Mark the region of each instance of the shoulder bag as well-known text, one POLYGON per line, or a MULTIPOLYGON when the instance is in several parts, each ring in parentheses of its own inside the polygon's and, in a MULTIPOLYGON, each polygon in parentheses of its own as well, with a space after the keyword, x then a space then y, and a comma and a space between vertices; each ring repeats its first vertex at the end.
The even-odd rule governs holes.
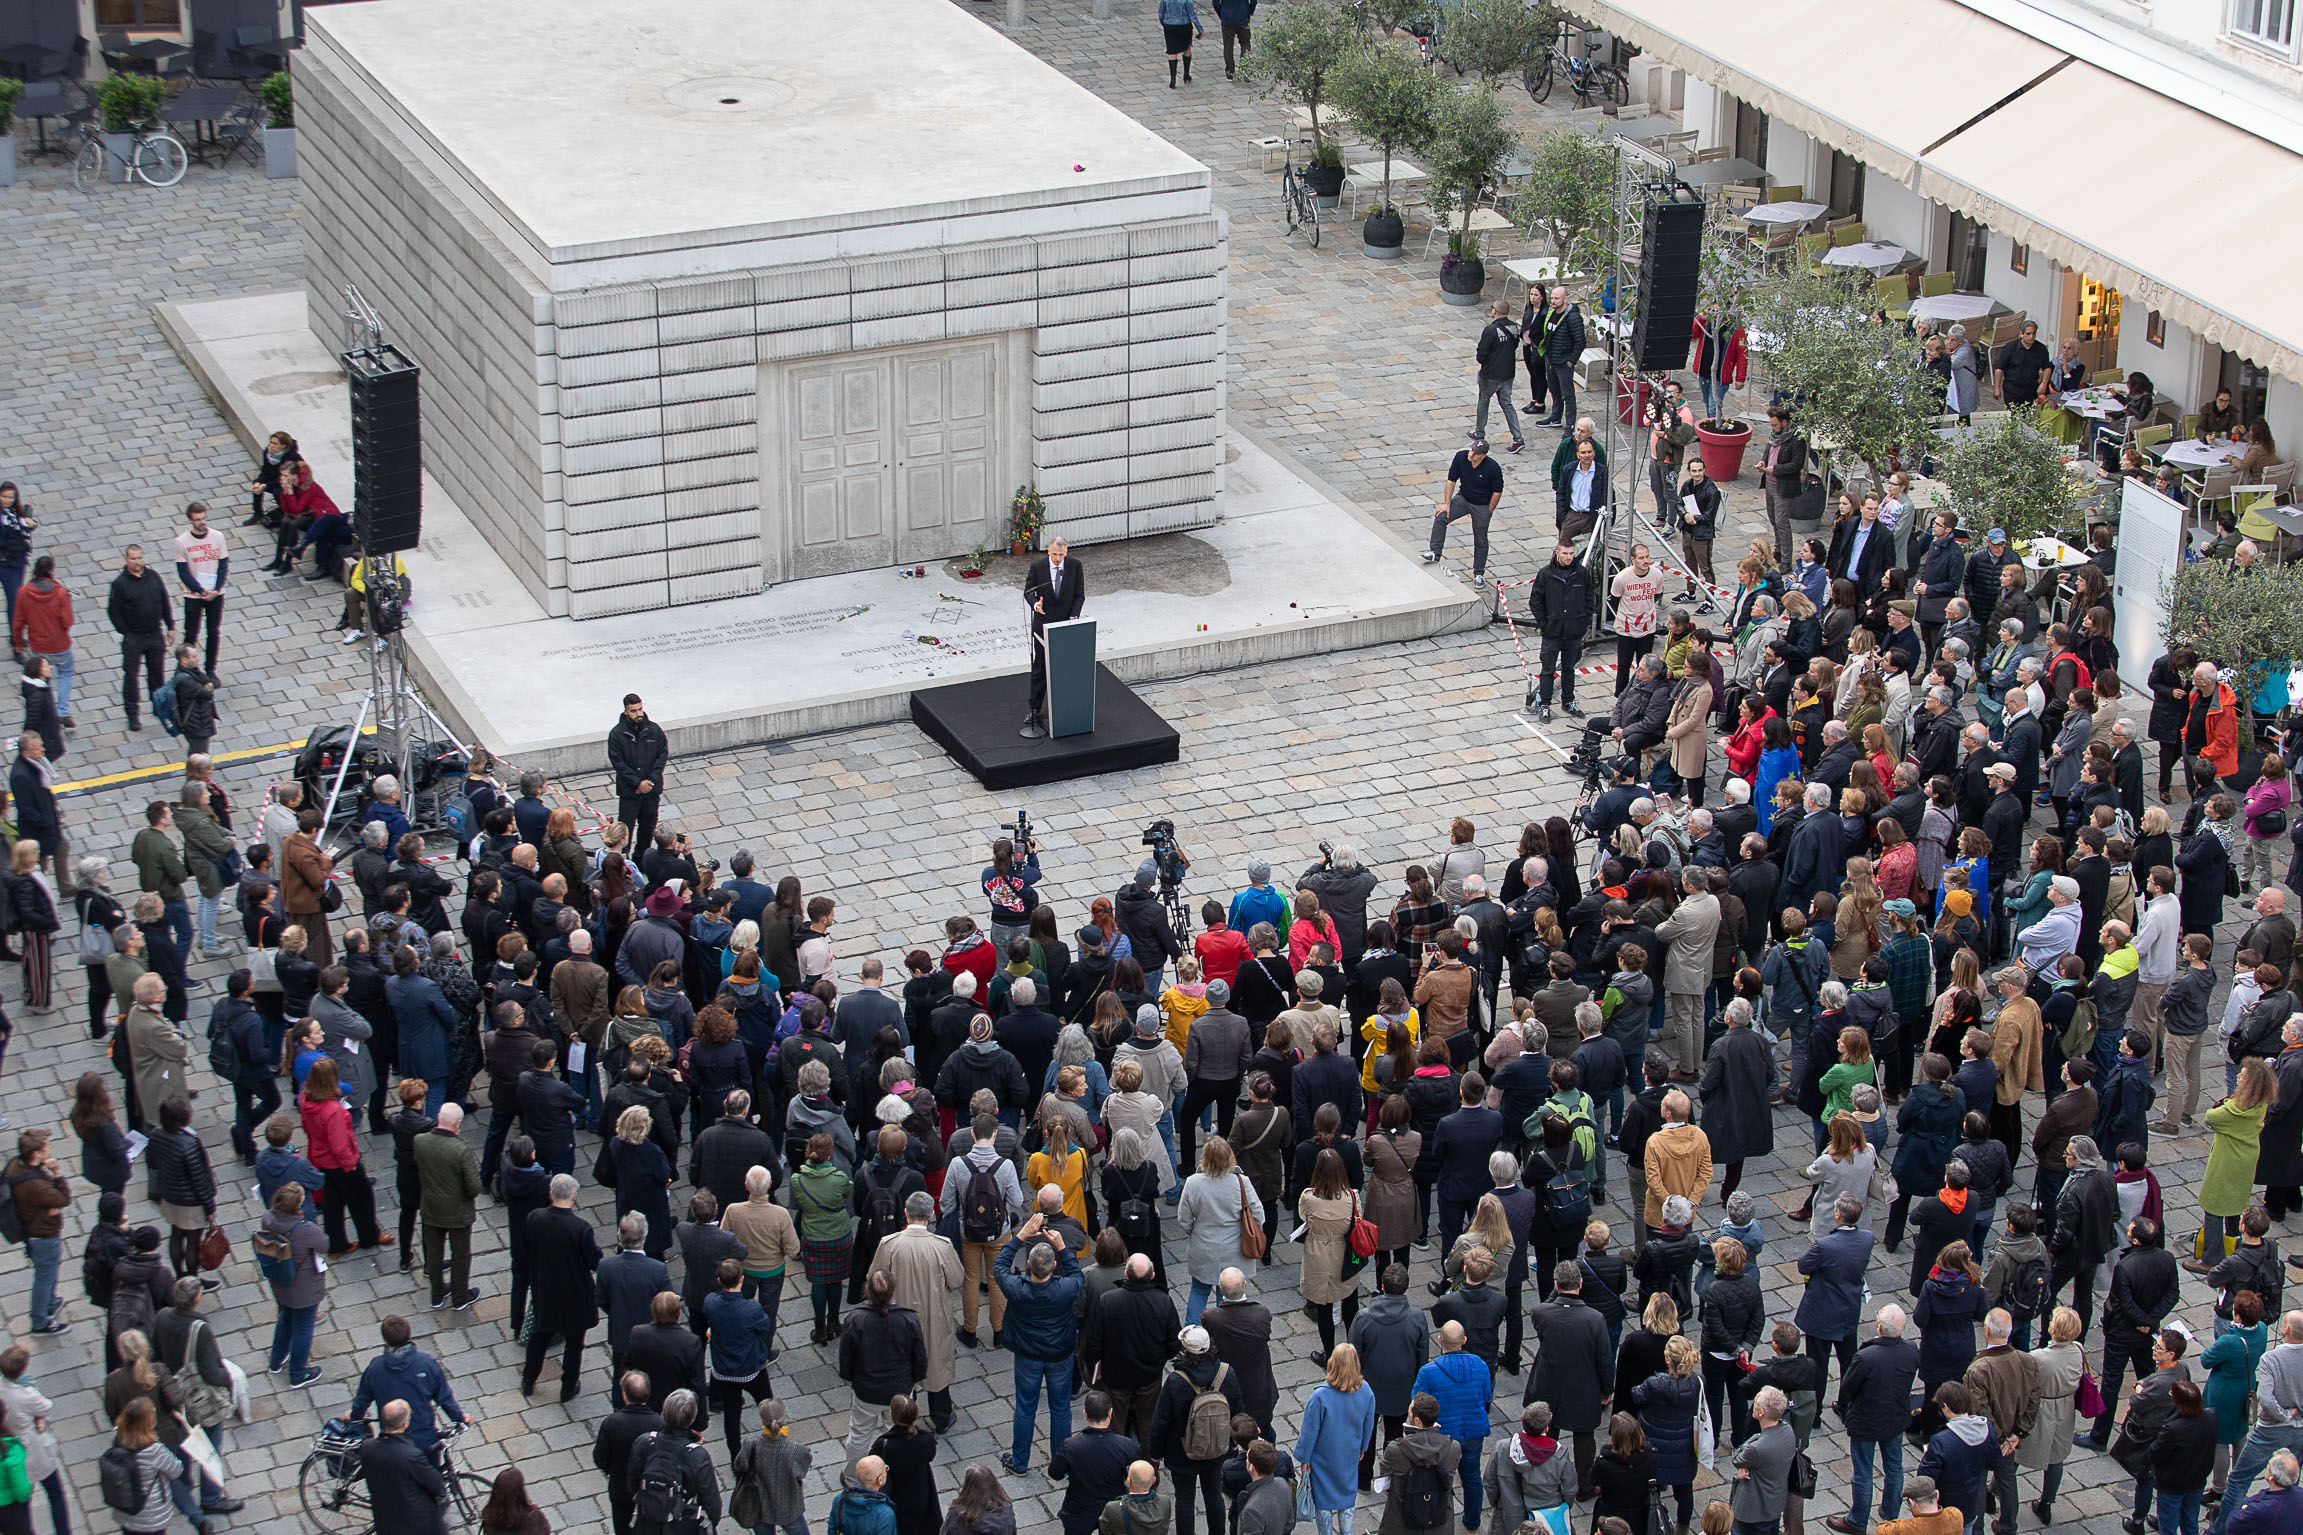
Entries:
POLYGON ((205 1323, 204 1318, 194 1317, 186 1339, 184 1359, 174 1375, 184 1397, 181 1415, 192 1425, 205 1429, 223 1422, 231 1415, 230 1392, 205 1381, 198 1370, 198 1349, 205 1323))
POLYGON ((1267 1239, 1250 1195, 1250 1186, 1245 1176, 1235 1172, 1240 1197, 1240 1252, 1242 1257, 1249 1260, 1259 1260, 1265 1257, 1268 1247, 1267 1239))
POLYGON ((1340 1276, 1346 1280, 1356 1279, 1375 1253, 1378 1235, 1375 1224, 1364 1217, 1356 1191, 1351 1194, 1353 1215, 1340 1265, 1340 1276))

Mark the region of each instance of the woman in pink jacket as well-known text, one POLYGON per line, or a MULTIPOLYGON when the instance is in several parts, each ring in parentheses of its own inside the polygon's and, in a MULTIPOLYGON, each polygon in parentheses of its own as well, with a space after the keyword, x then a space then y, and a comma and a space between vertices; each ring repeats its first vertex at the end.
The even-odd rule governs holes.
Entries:
POLYGON ((2277 753, 2267 753, 2261 761, 2261 778, 2244 794, 2243 811, 2244 848, 2240 887, 2244 894, 2259 876, 2266 887, 2280 876, 2274 862, 2274 849, 2287 840, 2289 820, 2293 807, 2293 792, 2284 761, 2277 753))
POLYGON ((1297 892, 1295 900, 1295 919, 1289 930, 1290 969, 1299 971, 1306 967, 1310 950, 1314 944, 1324 943, 1329 946, 1331 957, 1342 956, 1343 950, 1334 921, 1325 915, 1315 892, 1305 889, 1297 892))

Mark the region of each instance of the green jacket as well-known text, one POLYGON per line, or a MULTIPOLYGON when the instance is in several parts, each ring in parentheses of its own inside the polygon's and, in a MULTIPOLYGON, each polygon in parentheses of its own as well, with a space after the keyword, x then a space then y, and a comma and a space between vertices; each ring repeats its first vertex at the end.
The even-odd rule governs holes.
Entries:
POLYGON ((793 1177, 793 1200, 799 1234, 806 1241, 835 1241, 852 1233, 848 1204, 853 1179, 833 1162, 805 1163, 793 1177))
POLYGON ((139 873, 139 889, 156 892, 167 902, 181 901, 183 897, 182 884, 190 876, 176 845, 163 831, 149 825, 135 834, 130 855, 139 873))
POLYGON ((217 861, 231 854, 235 845, 207 810, 179 806, 172 814, 183 840, 183 859, 203 898, 214 899, 224 893, 223 877, 217 861))
POLYGON ((427 1227, 470 1228, 475 1222, 475 1202, 482 1189, 476 1152, 459 1136, 433 1131, 413 1137, 414 1159, 420 1183, 422 1217, 427 1227))
POLYGON ((0 1437, 0 1506, 11 1506, 28 1502, 31 1496, 31 1484, 26 1471, 26 1451, 21 1441, 14 1437, 0 1437))

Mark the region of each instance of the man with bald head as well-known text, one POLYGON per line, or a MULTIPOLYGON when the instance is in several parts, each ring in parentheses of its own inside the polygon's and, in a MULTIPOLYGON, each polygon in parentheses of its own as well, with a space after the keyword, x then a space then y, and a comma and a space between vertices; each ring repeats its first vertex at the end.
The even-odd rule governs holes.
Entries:
POLYGON ((1482 1509, 1481 1459, 1488 1427, 1493 1378, 1487 1365, 1467 1349, 1467 1334, 1461 1323, 1449 1320, 1436 1331, 1438 1353, 1418 1371, 1413 1388, 1418 1395, 1429 1394, 1439 1405, 1438 1427, 1461 1447, 1460 1469, 1463 1486, 1463 1524, 1468 1531, 1479 1529, 1482 1509))
POLYGON ((632 1535, 634 1493, 628 1475, 632 1447, 642 1437, 664 1428, 662 1416, 649 1405, 651 1387, 647 1374, 631 1370, 618 1378, 615 1388, 616 1408, 599 1423, 591 1460, 607 1479, 613 1535, 632 1535))
POLYGON ((1227 1267, 1219 1273, 1214 1304, 1204 1309, 1199 1323, 1208 1332, 1215 1355, 1237 1375, 1247 1414, 1255 1418, 1265 1439, 1274 1437, 1273 1422, 1278 1396, 1271 1349, 1273 1318, 1269 1308, 1248 1294, 1245 1276, 1238 1267, 1227 1267))
POLYGON ((1097 1381, 1113 1399, 1112 1428, 1145 1442, 1169 1359, 1175 1354, 1182 1323, 1169 1291, 1156 1277, 1150 1257, 1138 1252, 1129 1258, 1120 1282, 1097 1298, 1084 1320, 1084 1362, 1091 1379, 1097 1381))
POLYGON ((379 1412, 380 1434, 358 1445, 355 1454, 367 1490, 375 1527, 399 1535, 446 1535, 440 1500, 446 1495, 442 1476, 429 1454, 408 1436, 412 1410, 406 1401, 397 1399, 384 1403, 379 1412))
POLYGON ((1137 1460, 1128 1465, 1124 1494, 1107 1505, 1099 1520, 1098 1535, 1135 1535, 1139 1532, 1162 1531, 1170 1527, 1173 1514, 1172 1500, 1159 1487, 1156 1467, 1149 1461, 1137 1460))

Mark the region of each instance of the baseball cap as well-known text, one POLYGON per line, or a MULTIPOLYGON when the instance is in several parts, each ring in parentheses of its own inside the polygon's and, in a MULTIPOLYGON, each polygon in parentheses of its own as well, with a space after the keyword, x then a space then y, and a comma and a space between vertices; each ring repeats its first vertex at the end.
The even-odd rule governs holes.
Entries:
POLYGON ((2004 529, 1999 527, 1992 527, 1986 532, 1986 543, 2008 543, 2008 536, 2004 529))

